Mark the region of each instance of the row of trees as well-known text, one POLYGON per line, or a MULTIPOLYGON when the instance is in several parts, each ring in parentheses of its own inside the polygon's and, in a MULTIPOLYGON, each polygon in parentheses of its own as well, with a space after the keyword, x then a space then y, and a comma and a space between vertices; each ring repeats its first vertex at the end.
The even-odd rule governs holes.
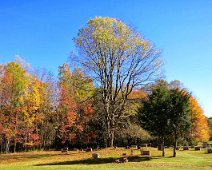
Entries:
POLYGON ((43 72, 44 73, 33 73, 22 63, 20 63, 20 59, 17 61, 11 62, 5 65, 1 65, 0 80, 0 142, 1 150, 8 152, 12 147, 14 152, 17 150, 28 150, 36 147, 45 148, 53 145, 57 146, 58 145, 63 144, 67 141, 75 141, 77 138, 81 143, 89 140, 92 135, 86 132, 85 133, 87 120, 94 112, 89 99, 92 96, 94 87, 92 81, 84 75, 80 69, 76 69, 71 76, 70 69, 66 63, 59 68, 59 77, 57 83, 51 74, 43 72), (87 134, 82 136, 82 132, 87 134))
MULTIPOLYGON (((78 147, 82 147, 86 145, 98 146, 108 146, 107 130, 103 103, 101 89, 94 87, 92 79, 86 76, 81 69, 75 69, 72 74, 67 63, 59 67, 59 74, 57 83, 52 74, 46 73, 34 73, 27 68, 25 64, 19 60, 1 66, 0 89, 0 141, 1 151, 18 150, 26 150, 36 148, 48 149, 50 147, 60 148, 66 145, 78 147)), ((122 116, 114 126, 114 134, 115 144, 122 145, 137 144, 143 141, 154 140, 158 137, 158 142, 164 144, 169 144, 172 139, 175 141, 170 143, 175 145, 177 141, 182 142, 182 138, 195 145, 198 141, 207 141, 209 137, 209 133, 207 121, 201 108, 195 98, 190 95, 186 90, 179 87, 175 87, 173 82, 170 84, 161 80, 155 84, 139 90, 133 90, 126 100, 126 107, 123 111, 122 116)))
POLYGON ((142 38, 140 34, 136 32, 131 28, 117 19, 98 17, 89 21, 85 27, 79 30, 78 36, 74 39, 80 55, 76 60, 82 65, 72 71, 67 63, 59 67, 58 76, 57 80, 49 73, 42 71, 34 71, 20 59, 0 66, 0 143, 1 151, 18 150, 26 150, 35 148, 46 149, 50 147, 59 149, 64 146, 83 147, 90 145, 95 146, 108 146, 138 144, 145 140, 155 140, 157 136, 164 139, 170 134, 175 134, 175 139, 178 139, 178 133, 184 120, 189 120, 192 126, 188 124, 192 138, 198 141, 207 140, 207 132, 203 130, 203 125, 207 127, 207 123, 200 107, 195 99, 192 100, 188 93, 178 88, 170 89, 168 85, 158 89, 158 85, 144 86, 146 84, 152 83, 161 77, 160 71, 161 61, 159 53, 150 43, 142 38), (152 131, 158 122, 162 121, 164 129, 159 132, 152 131), (183 110, 189 105, 185 101, 190 103, 190 109, 195 114, 190 114, 191 119, 187 119, 188 112, 183 110), (150 120, 151 128, 146 126, 150 120), (169 130, 165 127, 168 123, 169 130), (154 116, 159 116, 157 120, 154 116), (198 120, 202 120, 200 124, 198 120))

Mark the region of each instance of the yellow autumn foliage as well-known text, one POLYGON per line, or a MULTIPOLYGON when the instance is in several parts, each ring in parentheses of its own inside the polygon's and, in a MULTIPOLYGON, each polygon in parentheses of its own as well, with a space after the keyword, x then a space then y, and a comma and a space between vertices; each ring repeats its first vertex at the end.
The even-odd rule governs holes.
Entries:
POLYGON ((191 117, 192 127, 191 134, 192 138, 197 141, 208 141, 209 137, 209 129, 207 121, 207 119, 204 114, 203 110, 197 101, 192 95, 190 98, 189 105, 190 103, 191 117))

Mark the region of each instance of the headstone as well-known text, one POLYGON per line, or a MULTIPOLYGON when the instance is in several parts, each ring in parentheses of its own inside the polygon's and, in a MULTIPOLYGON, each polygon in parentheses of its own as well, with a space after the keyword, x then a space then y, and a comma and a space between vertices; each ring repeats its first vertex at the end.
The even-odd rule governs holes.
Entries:
POLYGON ((189 150, 189 147, 187 146, 183 146, 183 150, 189 150))
POLYGON ((100 157, 99 153, 93 153, 92 156, 95 160, 96 159, 100 158, 100 157))
POLYGON ((150 156, 152 154, 150 153, 152 152, 148 151, 143 150, 142 153, 142 155, 146 155, 150 156))
POLYGON ((176 146, 176 150, 179 150, 180 148, 180 146, 176 146))
POLYGON ((200 151, 201 149, 201 147, 199 146, 195 146, 194 149, 196 151, 200 151))

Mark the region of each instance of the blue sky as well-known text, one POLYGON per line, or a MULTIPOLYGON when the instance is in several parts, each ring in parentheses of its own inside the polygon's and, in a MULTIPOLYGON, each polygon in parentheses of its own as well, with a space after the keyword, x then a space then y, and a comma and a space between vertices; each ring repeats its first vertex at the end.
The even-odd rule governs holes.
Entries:
POLYGON ((120 19, 137 30, 149 41, 162 51, 162 56, 165 63, 164 70, 168 81, 175 80, 180 80, 193 94, 198 100, 205 112, 206 116, 212 116, 212 108, 211 104, 212 98, 212 78, 208 78, 212 73, 211 65, 212 61, 212 1, 208 0, 160 0, 110 0, 104 1, 98 0, 80 0, 76 1, 72 0, 8 0, 6 1, 0 0, 0 64, 14 60, 15 55, 19 55, 33 67, 45 68, 54 72, 56 76, 58 66, 65 62, 68 58, 71 51, 75 51, 74 43, 72 39, 76 36, 79 29, 84 26, 88 20, 98 16, 103 16, 114 17, 120 19))

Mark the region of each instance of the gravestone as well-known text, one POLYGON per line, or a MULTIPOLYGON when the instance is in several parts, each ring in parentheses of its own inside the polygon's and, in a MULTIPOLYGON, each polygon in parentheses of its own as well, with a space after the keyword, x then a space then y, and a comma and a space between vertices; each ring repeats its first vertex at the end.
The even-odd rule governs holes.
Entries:
POLYGON ((99 153, 93 153, 92 156, 92 158, 96 159, 100 158, 100 157, 99 153))
POLYGON ((200 151, 201 149, 201 147, 199 146, 195 146, 194 149, 196 151, 200 151))
POLYGON ((183 150, 189 150, 189 147, 187 146, 183 146, 183 150))
POLYGON ((150 156, 151 154, 151 152, 146 150, 143 150, 142 153, 142 155, 146 155, 150 156))

